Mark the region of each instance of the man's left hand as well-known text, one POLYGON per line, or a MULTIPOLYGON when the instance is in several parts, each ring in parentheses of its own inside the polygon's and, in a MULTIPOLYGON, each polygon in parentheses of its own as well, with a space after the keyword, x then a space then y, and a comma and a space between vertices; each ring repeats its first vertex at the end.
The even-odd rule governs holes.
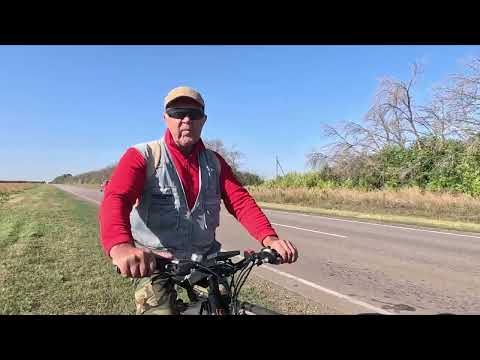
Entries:
POLYGON ((271 236, 267 236, 262 242, 263 246, 268 247, 277 251, 282 258, 283 263, 291 263, 295 262, 298 258, 298 252, 295 246, 291 242, 279 239, 279 238, 271 236))

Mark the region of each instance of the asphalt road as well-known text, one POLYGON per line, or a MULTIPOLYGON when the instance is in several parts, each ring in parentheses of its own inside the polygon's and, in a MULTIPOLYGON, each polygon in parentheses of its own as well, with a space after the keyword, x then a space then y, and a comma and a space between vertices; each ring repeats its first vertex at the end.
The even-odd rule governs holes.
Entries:
MULTIPOLYGON (((345 314, 372 313, 395 314, 433 314, 442 313, 465 314, 480 314, 480 234, 448 231, 400 225, 391 225, 270 210, 264 210, 280 237, 294 242, 301 254, 296 264, 255 268, 256 274, 287 288, 331 307, 345 314)), ((251 248, 259 249, 260 245, 250 237, 243 227, 223 208, 217 238, 227 250, 251 248)), ((58 184, 61 189, 71 192, 84 199, 99 203, 104 195, 100 191, 58 184)))

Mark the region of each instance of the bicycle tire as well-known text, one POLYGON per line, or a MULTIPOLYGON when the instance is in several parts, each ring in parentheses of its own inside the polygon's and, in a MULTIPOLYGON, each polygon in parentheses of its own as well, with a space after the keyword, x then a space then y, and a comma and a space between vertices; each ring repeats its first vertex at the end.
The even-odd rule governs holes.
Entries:
MULTIPOLYGON (((239 306, 245 313, 245 315, 283 315, 280 313, 256 304, 249 303, 244 301, 245 302, 240 302, 239 306)), ((199 299, 205 299, 205 297, 207 293, 207 289, 199 287, 195 286, 197 287, 194 287, 194 291, 199 297, 199 299)))
POLYGON ((207 290, 196 286, 193 288, 193 292, 197 295, 198 299, 198 301, 192 303, 192 302, 185 303, 186 307, 186 309, 182 311, 180 311, 180 315, 205 315, 207 314, 202 314, 200 313, 201 309, 201 303, 206 300, 207 300, 207 290))
POLYGON ((248 315, 283 315, 280 313, 256 304, 254 304, 247 302, 241 302, 240 304, 240 308, 247 313, 245 314, 248 315))

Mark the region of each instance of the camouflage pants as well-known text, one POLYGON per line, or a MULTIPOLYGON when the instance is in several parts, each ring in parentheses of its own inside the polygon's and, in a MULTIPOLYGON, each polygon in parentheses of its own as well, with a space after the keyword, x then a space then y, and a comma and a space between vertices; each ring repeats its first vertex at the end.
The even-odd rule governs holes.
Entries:
POLYGON ((175 307, 177 295, 174 284, 170 279, 165 277, 161 274, 155 274, 151 276, 137 279, 133 279, 133 283, 135 291, 136 315, 174 315, 178 314, 175 307))

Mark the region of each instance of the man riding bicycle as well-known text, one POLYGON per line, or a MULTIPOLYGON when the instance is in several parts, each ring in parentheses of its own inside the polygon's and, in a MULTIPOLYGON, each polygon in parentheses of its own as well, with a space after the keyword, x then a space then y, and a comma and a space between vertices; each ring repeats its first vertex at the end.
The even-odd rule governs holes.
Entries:
POLYGON ((298 257, 297 249, 291 242, 279 239, 267 218, 247 191, 235 177, 231 168, 219 154, 206 148, 201 139, 201 131, 207 119, 204 100, 198 92, 188 87, 177 87, 168 93, 164 102, 165 109, 164 116, 167 128, 161 139, 133 146, 124 153, 111 177, 102 202, 99 215, 101 241, 105 252, 112 260, 123 276, 134 278, 136 314, 175 314, 176 291, 170 278, 161 273, 154 273, 157 256, 169 258, 189 258, 193 254, 206 255, 220 251, 221 244, 215 239, 215 230, 219 226, 220 204, 223 199, 226 208, 262 246, 272 248, 278 252, 284 263, 294 263, 298 257))

